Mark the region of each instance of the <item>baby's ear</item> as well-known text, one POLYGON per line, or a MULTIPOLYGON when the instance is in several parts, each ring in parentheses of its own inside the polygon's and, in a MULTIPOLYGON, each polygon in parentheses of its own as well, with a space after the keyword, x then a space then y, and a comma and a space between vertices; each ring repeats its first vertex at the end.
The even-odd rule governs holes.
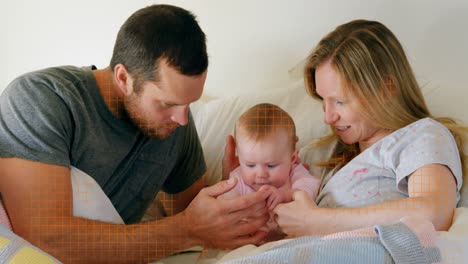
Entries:
POLYGON ((292 162, 295 163, 300 163, 300 160, 298 155, 299 149, 298 151, 297 147, 293 153, 292 158, 292 162))
POLYGON ((239 153, 238 149, 238 146, 237 141, 235 137, 235 135, 231 135, 231 136, 233 140, 232 142, 234 147, 235 155, 238 156, 238 151, 239 153))

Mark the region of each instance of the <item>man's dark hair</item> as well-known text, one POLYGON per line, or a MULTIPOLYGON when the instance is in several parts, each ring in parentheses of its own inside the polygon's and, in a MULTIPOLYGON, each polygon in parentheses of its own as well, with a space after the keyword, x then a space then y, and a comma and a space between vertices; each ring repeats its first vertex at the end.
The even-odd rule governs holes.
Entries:
MULTIPOLYGON (((193 76, 199 75, 206 71, 208 64, 208 58, 206 48, 206 38, 204 33, 199 26, 194 15, 190 12, 181 8, 169 5, 153 5, 139 10, 130 16, 122 26, 119 31, 114 48, 110 65, 113 71, 117 64, 123 64, 136 83, 142 83, 146 81, 157 81, 158 76, 155 76, 160 60, 165 59, 169 66, 173 67, 179 72, 184 75, 193 76)), ((136 84, 134 89, 140 89, 136 84)))

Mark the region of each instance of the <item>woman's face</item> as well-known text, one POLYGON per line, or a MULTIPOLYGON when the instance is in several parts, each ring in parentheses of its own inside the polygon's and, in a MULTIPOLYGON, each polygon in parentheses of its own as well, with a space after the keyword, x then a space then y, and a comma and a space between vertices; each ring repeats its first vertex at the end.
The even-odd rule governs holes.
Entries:
POLYGON ((323 108, 325 115, 324 120, 346 144, 350 144, 359 143, 360 149, 362 151, 389 133, 372 126, 370 122, 363 117, 362 112, 367 110, 362 107, 367 103, 359 101, 357 98, 348 93, 344 94, 343 83, 340 76, 335 70, 329 61, 323 64, 317 68, 315 73, 316 87, 317 94, 322 98, 323 108))

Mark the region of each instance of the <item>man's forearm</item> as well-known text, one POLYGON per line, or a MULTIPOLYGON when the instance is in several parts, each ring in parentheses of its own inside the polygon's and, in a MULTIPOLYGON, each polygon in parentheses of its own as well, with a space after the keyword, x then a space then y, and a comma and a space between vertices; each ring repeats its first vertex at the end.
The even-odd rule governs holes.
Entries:
POLYGON ((158 193, 157 197, 162 205, 167 216, 171 216, 179 213, 183 211, 200 191, 201 189, 205 187, 205 176, 201 176, 195 183, 184 191, 176 194, 169 194, 162 191, 158 193))
POLYGON ((178 215, 157 221, 131 225, 120 225, 110 224, 74 217, 67 217, 63 219, 44 219, 44 225, 31 229, 34 233, 29 236, 30 241, 40 248, 53 255, 65 263, 146 263, 159 259, 197 244, 194 240, 190 239, 186 228, 189 224, 182 215, 178 215))
POLYGON ((322 235, 351 230, 370 226, 398 221, 401 217, 414 216, 424 217, 432 222, 437 230, 447 230, 451 223, 454 207, 447 203, 441 203, 427 197, 415 197, 398 200, 385 202, 365 207, 353 208, 320 208, 318 214, 324 214, 324 217, 321 217, 321 223, 317 223, 316 227, 312 226, 312 233, 315 235, 322 235))

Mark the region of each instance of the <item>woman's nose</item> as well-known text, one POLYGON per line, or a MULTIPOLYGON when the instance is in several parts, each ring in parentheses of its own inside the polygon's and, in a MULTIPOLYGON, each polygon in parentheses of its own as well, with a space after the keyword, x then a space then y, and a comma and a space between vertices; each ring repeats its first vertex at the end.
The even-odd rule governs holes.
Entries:
POLYGON ((324 122, 328 125, 330 125, 334 123, 338 120, 338 115, 335 111, 327 110, 325 111, 324 122))

